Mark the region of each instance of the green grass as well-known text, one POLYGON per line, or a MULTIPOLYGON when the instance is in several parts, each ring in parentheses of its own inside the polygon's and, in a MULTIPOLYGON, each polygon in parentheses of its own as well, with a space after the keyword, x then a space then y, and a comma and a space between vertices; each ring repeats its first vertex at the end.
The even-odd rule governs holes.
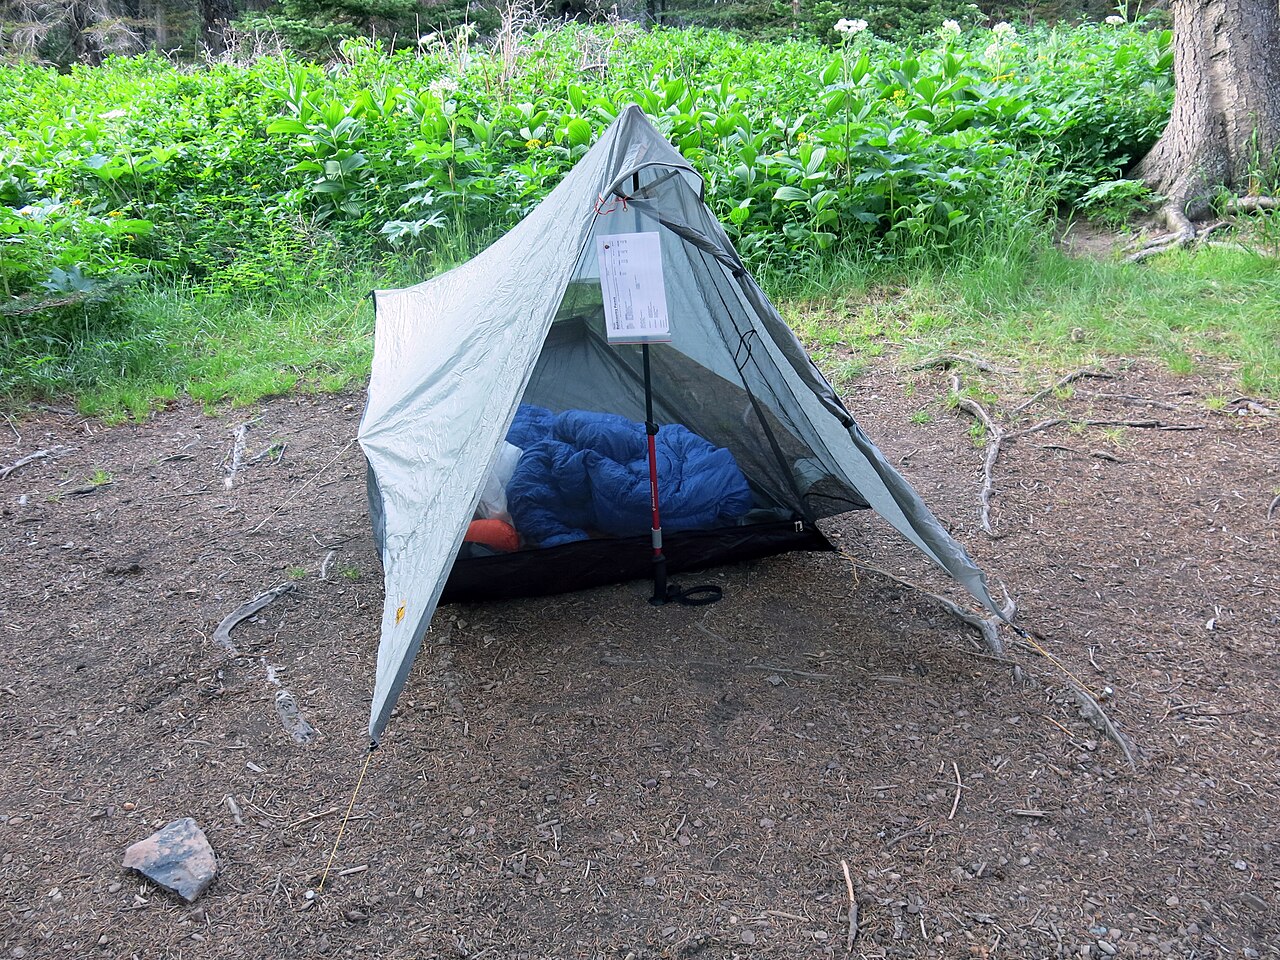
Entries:
POLYGON ((941 352, 972 352, 991 360, 1062 369, 1106 357, 1128 356, 1158 359, 1174 374, 1187 375, 1209 367, 1229 367, 1240 392, 1280 397, 1280 266, 1275 258, 1243 250, 1212 248, 1168 255, 1142 265, 1091 258, 1073 258, 1047 247, 1026 254, 989 258, 948 270, 924 268, 907 282, 868 272, 865 265, 851 264, 841 281, 838 268, 829 266, 809 298, 796 293, 784 303, 784 313, 805 342, 821 351, 822 345, 839 341, 847 353, 873 355, 894 344, 906 362, 941 352))
MULTIPOLYGON (((941 352, 968 352, 1034 372, 1075 368, 1105 357, 1139 357, 1157 360, 1177 375, 1226 368, 1220 392, 1280 397, 1280 274, 1276 260, 1240 250, 1213 248, 1172 254, 1141 265, 1089 258, 1072 259, 1044 245, 1023 254, 969 260, 944 270, 921 265, 908 276, 882 263, 825 262, 800 277, 765 276, 786 317, 839 388, 846 387, 885 353, 905 364, 941 352)), ((206 406, 244 405, 291 391, 330 392, 364 388, 372 355, 372 308, 366 295, 374 286, 403 284, 413 278, 381 279, 369 271, 329 285, 280 294, 210 295, 182 287, 137 290, 129 296, 114 331, 85 339, 21 375, 15 396, 72 397, 83 413, 113 421, 145 418, 152 410, 186 395, 206 406)))
POLYGON ((109 334, 74 342, 59 356, 49 358, 18 384, 17 395, 72 396, 85 415, 104 417, 108 422, 145 417, 152 409, 186 395, 211 408, 221 404, 242 405, 295 390, 331 392, 362 386, 368 373, 372 350, 373 310, 367 294, 377 282, 372 275, 355 276, 329 289, 269 295, 206 296, 176 287, 138 291, 129 297, 122 312, 127 319, 109 334))

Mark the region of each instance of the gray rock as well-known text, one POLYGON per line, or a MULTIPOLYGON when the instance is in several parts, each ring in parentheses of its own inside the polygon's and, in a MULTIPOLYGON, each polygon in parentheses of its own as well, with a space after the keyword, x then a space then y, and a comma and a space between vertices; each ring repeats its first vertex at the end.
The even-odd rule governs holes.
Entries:
POLYGON ((123 863, 124 868, 135 870, 161 887, 176 893, 188 902, 193 902, 208 888, 215 878, 217 870, 217 860, 205 836, 193 819, 183 818, 172 822, 150 837, 134 844, 127 849, 123 863))

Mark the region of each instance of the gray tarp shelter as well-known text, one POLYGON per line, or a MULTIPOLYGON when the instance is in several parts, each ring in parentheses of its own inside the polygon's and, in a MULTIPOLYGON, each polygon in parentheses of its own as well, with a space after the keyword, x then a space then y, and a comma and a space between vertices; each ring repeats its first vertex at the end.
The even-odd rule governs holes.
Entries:
POLYGON ((648 535, 591 541, 455 562, 490 470, 521 402, 557 411, 585 409, 645 420, 637 348, 606 343, 594 237, 647 230, 659 233, 673 341, 652 347, 656 423, 679 423, 734 455, 751 487, 754 510, 731 527, 673 535, 665 546, 673 572, 793 549, 829 549, 814 521, 855 508, 870 507, 994 612, 983 574, 859 427, 750 275, 704 201, 702 179, 635 106, 629 106, 538 207, 512 230, 471 261, 421 285, 375 293, 376 330, 371 382, 358 438, 368 461, 371 516, 384 567, 385 598, 369 732, 376 744, 388 721, 438 602, 446 600, 544 593, 647 575, 650 554, 648 535))

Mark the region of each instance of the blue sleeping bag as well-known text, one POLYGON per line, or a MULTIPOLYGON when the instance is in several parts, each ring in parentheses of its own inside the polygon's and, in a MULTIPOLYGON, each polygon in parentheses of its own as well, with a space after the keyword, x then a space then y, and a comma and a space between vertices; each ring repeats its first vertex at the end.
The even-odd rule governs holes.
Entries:
MULTIPOLYGON (((651 529, 651 516, 647 438, 644 425, 616 415, 574 410, 559 414, 531 405, 521 405, 506 439, 524 451, 506 488, 508 508, 516 529, 525 540, 544 547, 587 539, 591 533, 619 537, 643 535, 651 529)), ((717 447, 680 425, 662 425, 656 438, 661 520, 664 530, 673 532, 722 526, 746 515, 752 506, 752 494, 730 451, 717 447)))

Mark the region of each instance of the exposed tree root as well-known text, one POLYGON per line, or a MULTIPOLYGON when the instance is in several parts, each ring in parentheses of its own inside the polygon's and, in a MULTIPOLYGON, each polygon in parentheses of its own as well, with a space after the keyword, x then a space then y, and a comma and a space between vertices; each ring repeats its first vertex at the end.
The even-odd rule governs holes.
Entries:
POLYGON ((296 591, 296 586, 291 583, 284 583, 259 594, 239 607, 224 618, 215 629, 213 639, 222 647, 236 657, 239 653, 230 636, 232 630, 241 622, 257 613, 282 595, 296 591))
MULTIPOLYGON (((985 454, 979 498, 980 527, 992 538, 996 538, 991 521, 992 500, 994 493, 994 470, 1005 446, 1027 436, 1067 423, 1084 427, 1129 427, 1176 431, 1204 429, 1202 425, 1172 424, 1153 419, 1139 420, 1080 420, 1064 417, 1049 418, 1023 428, 1008 430, 981 403, 963 393, 959 374, 954 368, 960 363, 967 363, 983 371, 996 369, 979 358, 961 355, 949 355, 933 359, 920 367, 941 367, 950 370, 950 397, 957 407, 967 413, 983 426, 986 436, 985 454)), ((1108 378, 1111 374, 1090 367, 1068 374, 1011 409, 1011 414, 1016 415, 1054 391, 1083 378, 1108 378)), ((1123 397, 1136 402, 1143 398, 1123 397)), ((1152 405, 1161 405, 1160 401, 1151 401, 1152 405)))
MULTIPOLYGON (((1219 230, 1230 225, 1228 221, 1223 220, 1197 227, 1188 214, 1186 201, 1171 201, 1160 210, 1169 232, 1130 244, 1128 262, 1138 263, 1175 249, 1188 247, 1196 243, 1206 243, 1209 237, 1219 230)), ((1228 214, 1253 214, 1280 209, 1280 199, 1269 196, 1244 196, 1234 198, 1227 202, 1225 210, 1228 214)), ((1235 249, 1236 244, 1221 244, 1235 249)), ((1249 249, 1241 245, 1239 249, 1249 249)))
MULTIPOLYGON (((1018 608, 1006 589, 1000 617, 984 617, 946 597, 925 590, 915 584, 884 569, 864 562, 841 550, 841 555, 855 568, 874 573, 896 583, 933 602, 979 633, 992 658, 1004 663, 1009 663, 999 632, 1001 625, 1006 624, 1021 638, 1026 647, 1048 660, 1063 675, 1066 685, 1079 705, 1082 717, 1116 744, 1131 769, 1137 769, 1133 743, 1116 725, 1098 701, 1059 663, 1038 644, 1031 633, 1013 623, 1018 608)), ((1021 667, 1014 663, 1014 679, 1022 678, 1021 667)))
POLYGON ((1197 238, 1197 231, 1195 226, 1187 215, 1183 203, 1171 201, 1161 210, 1170 232, 1165 235, 1147 241, 1126 259, 1130 262, 1137 263, 1174 249, 1188 246, 1197 238))
POLYGON ((983 372, 993 373, 1003 375, 1015 375, 1018 371, 1007 368, 998 367, 978 356, 971 354, 942 354, 923 361, 916 365, 913 369, 917 370, 934 369, 942 369, 949 370, 958 365, 965 364, 983 372))
POLYGON ((1041 390, 1019 404, 1011 410, 1011 414, 1016 414, 1037 402, 1044 397, 1059 390, 1077 380, 1087 378, 1112 379, 1113 375, 1104 371, 1088 368, 1073 372, 1061 378, 1052 385, 1041 390))
POLYGON ((60 446, 48 448, 36 451, 21 458, 9 465, 0 469, 0 480, 4 479, 30 463, 68 451, 70 447, 60 446))
POLYGON ((1226 209, 1231 213, 1255 213, 1280 209, 1280 199, 1268 196, 1245 196, 1235 198, 1228 202, 1226 209))
POLYGON ((841 550, 841 555, 853 566, 886 578, 933 602, 978 632, 988 650, 997 657, 1003 657, 1005 653, 1003 643, 999 634, 999 628, 1002 622, 1011 622, 1016 615, 1017 609, 1015 601, 1004 591, 1004 599, 999 616, 984 617, 980 614, 963 606, 944 596, 927 591, 915 584, 884 569, 864 562, 841 550))
POLYGON ((1005 436, 1003 429, 980 403, 962 393, 959 375, 952 370, 951 377, 952 397, 958 407, 973 415, 985 428, 988 438, 983 473, 983 481, 979 496, 981 527, 988 535, 994 537, 990 518, 991 502, 994 486, 994 469, 999 457, 1005 436))

